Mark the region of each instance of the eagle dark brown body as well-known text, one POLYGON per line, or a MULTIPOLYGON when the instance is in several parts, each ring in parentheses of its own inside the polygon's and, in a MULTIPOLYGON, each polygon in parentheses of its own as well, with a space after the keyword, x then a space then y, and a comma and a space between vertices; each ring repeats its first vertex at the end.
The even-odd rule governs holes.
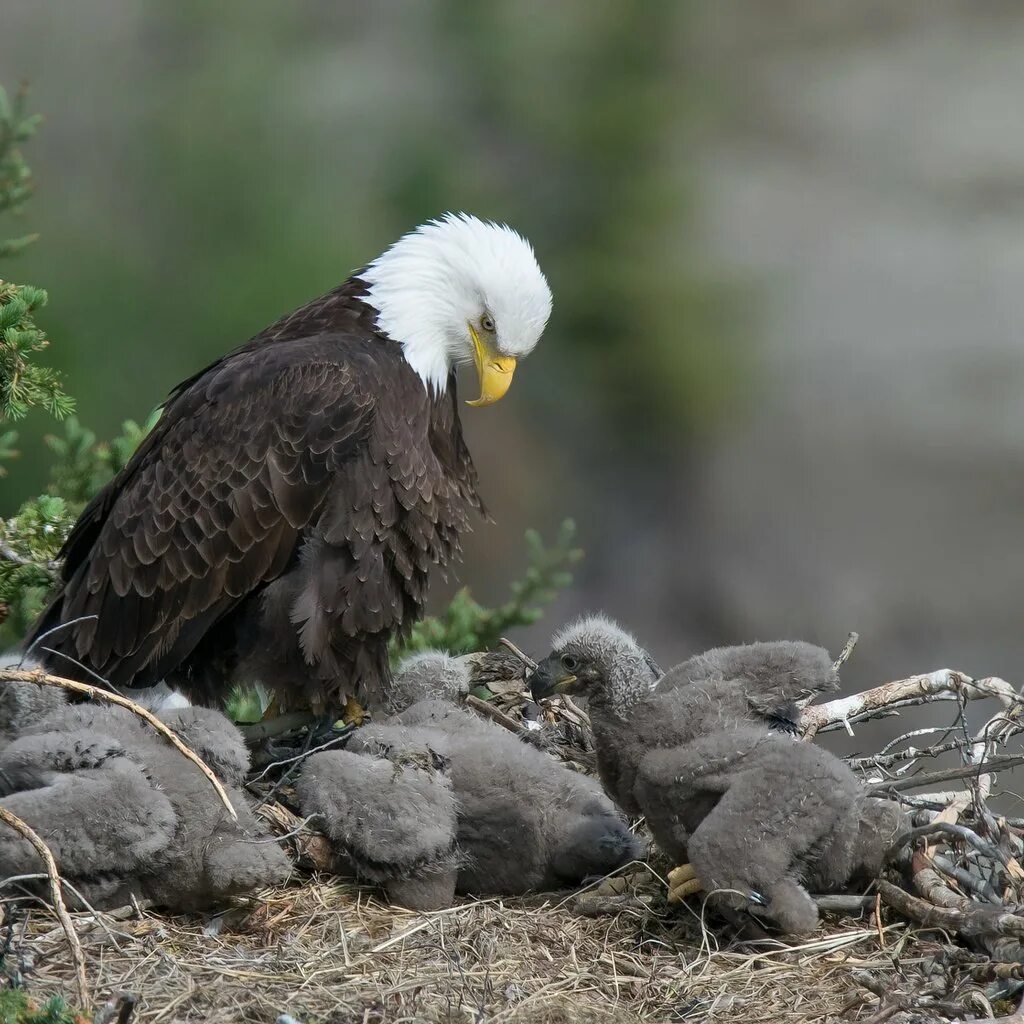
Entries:
POLYGON ((150 685, 163 678, 202 702, 222 696, 234 680, 260 680, 278 692, 284 704, 336 704, 346 693, 379 702, 388 683, 387 640, 410 626, 422 613, 430 568, 455 556, 472 511, 482 511, 472 462, 462 437, 452 374, 447 389, 434 397, 403 356, 402 346, 377 330, 374 310, 363 302, 364 284, 357 278, 289 315, 175 389, 161 418, 124 470, 92 500, 63 547, 62 587, 27 641, 66 623, 45 640, 48 664, 62 674, 84 676, 76 661, 117 687, 150 685))

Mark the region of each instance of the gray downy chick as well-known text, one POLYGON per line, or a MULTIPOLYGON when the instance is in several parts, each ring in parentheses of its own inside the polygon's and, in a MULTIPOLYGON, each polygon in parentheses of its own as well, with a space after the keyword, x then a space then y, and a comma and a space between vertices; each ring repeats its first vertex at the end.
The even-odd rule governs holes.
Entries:
MULTIPOLYGON (((688 859, 705 889, 724 891, 718 898, 727 906, 762 907, 785 932, 799 935, 816 927, 818 913, 804 886, 834 888, 847 882, 861 860, 868 865, 881 859, 867 832, 862 835, 861 819, 875 820, 853 773, 835 756, 778 732, 753 707, 742 690, 713 670, 674 686, 652 691, 649 668, 635 639, 605 618, 596 617, 580 621, 554 637, 552 652, 530 680, 535 698, 544 698, 560 691, 587 695, 601 778, 610 794, 627 812, 645 814, 658 845, 672 858, 688 859)), ((749 689, 783 697, 791 693, 793 657, 782 658, 787 678, 777 681, 768 668, 787 645, 756 645, 769 656, 764 672, 750 664, 752 650, 743 652, 749 689)), ((800 665, 810 648, 790 650, 800 665)))
MULTIPOLYGON (((803 641, 773 641, 715 648, 692 657, 669 671, 656 685, 657 693, 666 693, 695 682, 728 715, 751 724, 766 724, 774 730, 799 736, 801 705, 806 699, 838 691, 840 679, 830 652, 823 648, 803 641)), ((883 856, 897 835, 908 827, 909 819, 896 802, 860 796, 858 833, 853 848, 853 877, 871 882, 883 868, 883 856)), ((826 889, 835 885, 841 871, 829 867, 827 858, 823 858, 824 869, 818 874, 811 870, 810 879, 817 888, 826 889)))
MULTIPOLYGON (((564 768, 550 756, 522 742, 511 733, 458 707, 451 699, 468 688, 468 665, 433 651, 416 659, 419 692, 445 692, 450 699, 420 700, 385 722, 358 729, 347 747, 348 752, 370 758, 405 758, 410 751, 429 751, 446 763, 445 777, 457 807, 458 891, 474 895, 509 894, 575 885, 590 875, 603 875, 644 854, 643 846, 633 835, 595 781, 564 768)), ((389 802, 382 812, 385 822, 407 815, 414 820, 418 809, 389 802)), ((407 693, 402 665, 396 675, 396 690, 407 693)), ((333 798, 343 805, 350 804, 347 793, 338 787, 333 798)), ((341 805, 334 814, 348 820, 351 808, 341 805)))
POLYGON ((431 649, 406 657, 397 668, 388 695, 388 709, 391 714, 400 713, 420 701, 437 699, 458 705, 474 686, 517 681, 524 689, 526 668, 521 659, 509 651, 495 650, 454 656, 442 651, 431 649))
MULTIPOLYGON (((177 817, 168 797, 155 788, 144 766, 131 757, 118 740, 85 729, 33 734, 14 740, 0 755, 1 804, 31 826, 49 846, 61 873, 93 906, 109 907, 129 902, 132 895, 142 896, 141 887, 133 883, 163 857, 173 838, 177 817)), ((0 829, 0 877, 38 873, 43 868, 36 850, 13 829, 0 829)))
MULTIPOLYGON (((404 659, 396 671, 388 698, 390 714, 400 714, 420 701, 439 700, 460 706, 472 687, 515 682, 524 690, 526 667, 520 658, 511 652, 499 650, 473 653, 456 657, 437 650, 427 650, 404 659)), ((556 730, 526 719, 525 714, 519 740, 546 751, 552 751, 556 741, 556 730)))
MULTIPOLYGON (((281 880, 289 870, 286 856, 266 836, 237 785, 249 762, 239 732, 218 712, 200 708, 175 709, 165 714, 166 722, 221 774, 239 821, 232 821, 206 778, 148 725, 123 708, 89 704, 65 705, 29 725, 0 752, 0 776, 6 793, 2 802, 31 825, 53 849, 60 868, 94 905, 106 907, 123 903, 131 893, 174 910, 191 910, 281 880)), ((26 850, 16 842, 0 847, 0 870, 12 875, 23 870, 26 850)))
MULTIPOLYGON (((412 705, 390 719, 390 724, 403 726, 448 760, 448 773, 460 807, 458 841, 466 860, 459 873, 459 891, 474 894, 511 894, 577 885, 586 877, 604 875, 645 854, 644 844, 636 838, 595 781, 563 766, 558 760, 501 727, 457 705, 457 697, 467 692, 479 667, 472 657, 456 659, 435 650, 419 656, 416 668, 430 667, 441 695, 412 705)), ((407 663, 401 664, 395 679, 402 686, 407 663)))
POLYGON ((459 859, 455 844, 457 807, 442 765, 427 749, 381 750, 382 757, 371 757, 345 750, 320 752, 305 761, 296 789, 304 815, 317 815, 336 850, 348 857, 358 879, 382 885, 393 903, 422 911, 442 909, 453 903, 459 859))
POLYGON ((396 714, 423 700, 437 699, 456 703, 469 692, 471 684, 471 672, 467 662, 438 650, 428 650, 406 657, 396 669, 388 695, 388 708, 390 713, 396 714))

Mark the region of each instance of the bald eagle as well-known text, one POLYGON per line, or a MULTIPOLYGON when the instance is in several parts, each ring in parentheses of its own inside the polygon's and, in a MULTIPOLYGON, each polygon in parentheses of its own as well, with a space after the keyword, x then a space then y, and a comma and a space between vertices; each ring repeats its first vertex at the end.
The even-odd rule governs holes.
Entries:
POLYGON ((474 363, 481 393, 470 405, 487 406, 505 395, 518 360, 534 349, 550 316, 552 296, 529 243, 509 227, 451 214, 415 229, 335 289, 284 317, 173 390, 156 425, 124 469, 88 504, 64 545, 60 589, 29 635, 51 667, 65 674, 100 677, 115 687, 149 686, 164 678, 201 703, 220 698, 235 679, 258 680, 277 691, 281 706, 335 707, 348 695, 376 704, 389 683, 388 641, 422 615, 431 567, 456 557, 472 514, 483 512, 474 466, 463 439, 456 400, 456 366, 474 363))

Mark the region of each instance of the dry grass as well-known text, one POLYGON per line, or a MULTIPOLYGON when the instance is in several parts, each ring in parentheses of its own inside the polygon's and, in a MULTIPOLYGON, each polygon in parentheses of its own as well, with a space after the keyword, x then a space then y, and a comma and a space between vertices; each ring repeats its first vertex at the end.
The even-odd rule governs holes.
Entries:
MULTIPOLYGON (((890 923, 882 936, 872 919, 827 924, 810 940, 794 945, 748 949, 720 945, 700 920, 700 902, 671 912, 659 894, 613 916, 585 917, 574 911, 574 897, 468 901, 441 913, 417 914, 388 907, 369 890, 335 878, 270 891, 218 919, 166 917, 148 911, 125 918, 77 913, 76 926, 87 955, 91 985, 99 1003, 123 989, 141 997, 133 1021, 272 1022, 283 1012, 304 1022, 529 1022, 726 1021, 739 1022, 820 1021, 845 1011, 847 1020, 867 1020, 877 1000, 854 983, 855 971, 896 972, 892 952, 901 943, 900 971, 937 948, 914 937, 905 923, 890 923)), ((29 952, 35 963, 24 979, 33 995, 73 994, 73 974, 64 937, 47 912, 37 907, 15 930, 12 954, 29 952)))

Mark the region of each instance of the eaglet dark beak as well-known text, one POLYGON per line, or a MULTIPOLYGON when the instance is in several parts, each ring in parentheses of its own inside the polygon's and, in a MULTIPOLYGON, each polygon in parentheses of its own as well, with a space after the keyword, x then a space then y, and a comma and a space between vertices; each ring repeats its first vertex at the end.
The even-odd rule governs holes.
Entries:
POLYGON ((533 698, 539 700, 551 697, 558 694, 571 692, 577 682, 577 676, 565 672, 558 656, 550 656, 539 663, 536 669, 531 675, 528 680, 533 698))

